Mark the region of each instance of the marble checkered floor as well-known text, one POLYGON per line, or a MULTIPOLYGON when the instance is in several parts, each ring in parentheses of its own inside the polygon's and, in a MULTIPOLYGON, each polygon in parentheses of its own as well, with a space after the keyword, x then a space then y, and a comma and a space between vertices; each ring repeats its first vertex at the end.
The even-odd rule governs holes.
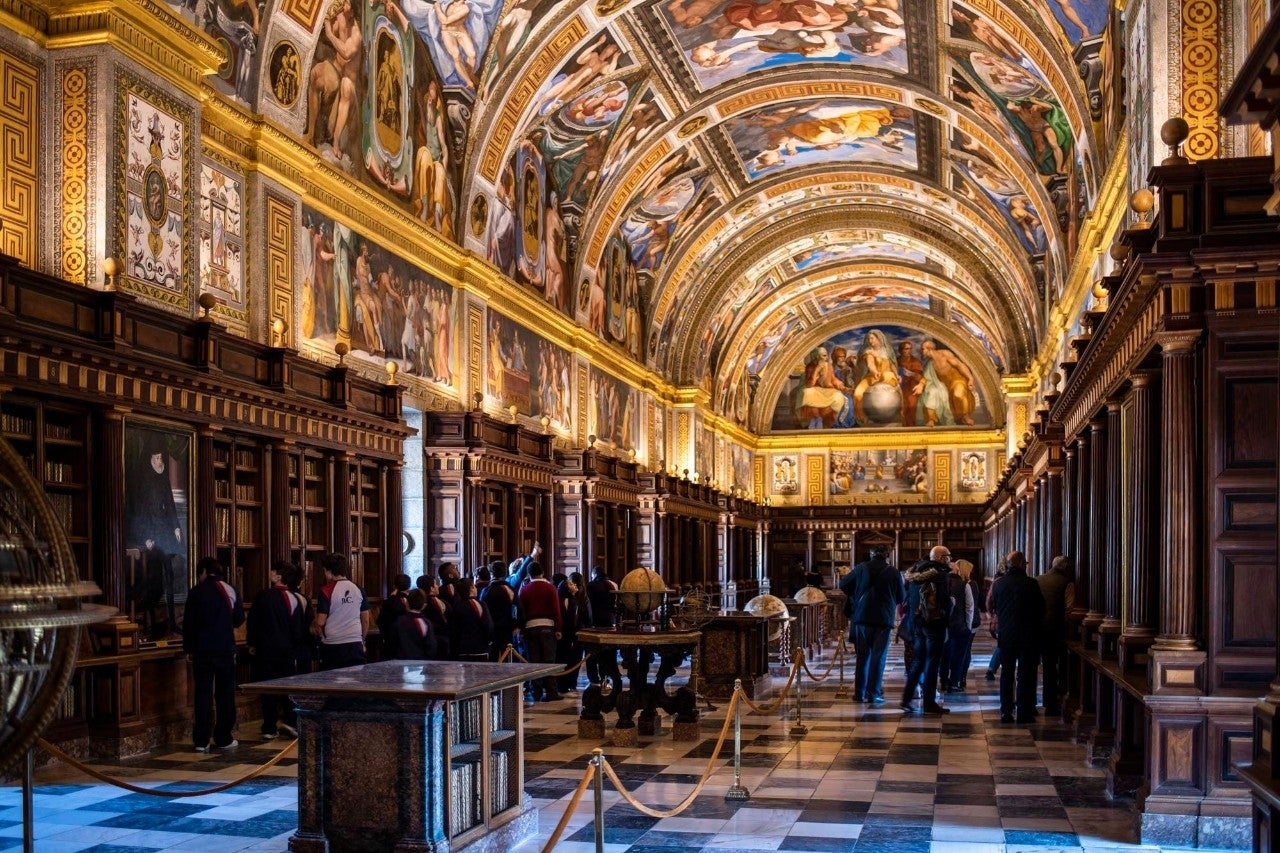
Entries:
MULTIPOLYGON (((1061 725, 1001 726, 993 684, 982 679, 986 655, 977 655, 966 694, 946 697, 953 713, 944 717, 903 716, 893 702, 871 710, 837 697, 835 684, 805 687, 804 719, 810 730, 802 739, 788 735, 794 720, 746 715, 743 726, 743 782, 751 794, 749 802, 726 802, 723 795, 732 782, 731 753, 727 747, 712 778, 690 807, 678 817, 655 819, 639 814, 606 784, 605 853, 671 853, 673 847, 689 851, 890 851, 896 853, 1005 853, 1034 850, 1083 851, 1157 850, 1134 844, 1136 824, 1132 802, 1107 800, 1102 773, 1082 766, 1082 752, 1061 725)), ((158 850, 218 851, 284 851, 296 821, 295 761, 290 758, 253 782, 220 794, 171 800, 131 794, 54 767, 39 773, 36 806, 37 853, 139 853, 158 850)), ((538 853, 561 816, 596 743, 577 739, 575 703, 527 704, 527 793, 540 811, 540 835, 510 853, 538 853)), ((623 782, 639 800, 656 809, 681 802, 704 769, 724 717, 723 704, 705 714, 701 742, 674 743, 669 736, 642 739, 639 750, 604 749, 623 782)), ((280 744, 255 741, 253 723, 240 725, 241 748, 226 755, 197 755, 180 743, 147 757, 98 767, 140 785, 171 790, 196 790, 239 775, 270 758, 280 744)), ((595 849, 591 794, 580 803, 557 849, 558 853, 590 853, 595 849)), ((0 851, 21 849, 20 789, 0 787, 0 845, 0 851)), ((885 695, 895 697, 902 682, 900 660, 893 659, 885 695)))

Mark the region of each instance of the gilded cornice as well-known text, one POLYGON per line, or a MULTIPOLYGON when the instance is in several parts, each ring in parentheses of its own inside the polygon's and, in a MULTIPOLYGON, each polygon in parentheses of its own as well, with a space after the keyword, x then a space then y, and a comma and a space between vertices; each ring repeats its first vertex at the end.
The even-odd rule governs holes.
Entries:
POLYGON ((1053 307, 1039 350, 1028 372, 1036 384, 1052 370, 1061 352, 1064 337, 1080 313, 1094 281, 1095 260, 1115 242, 1127 215, 1128 167, 1128 133, 1126 129, 1118 140, 1111 164, 1100 187, 1096 202, 1085 220, 1079 235, 1077 247, 1062 294, 1053 307))
POLYGON ((97 0, 97 2, 64 4, 48 3, 39 6, 46 17, 43 46, 51 50, 108 45, 194 96, 199 96, 205 76, 216 72, 225 61, 225 53, 215 41, 173 13, 168 5, 157 0, 97 0))
POLYGON ((30 39, 43 47, 48 24, 48 17, 42 6, 20 0, 0 0, 0 26, 12 31, 20 36, 30 39))
POLYGON ((1004 433, 998 429, 959 429, 933 428, 928 429, 860 430, 835 431, 827 430, 802 431, 760 436, 757 441, 756 451, 761 453, 799 451, 855 450, 880 449, 978 449, 1004 445, 1004 433))

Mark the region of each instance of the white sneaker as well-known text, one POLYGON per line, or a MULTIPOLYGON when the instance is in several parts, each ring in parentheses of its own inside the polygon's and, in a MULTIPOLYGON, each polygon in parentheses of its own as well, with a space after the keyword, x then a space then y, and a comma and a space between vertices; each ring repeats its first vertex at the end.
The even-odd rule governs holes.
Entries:
POLYGON ((203 746, 195 746, 194 751, 198 753, 206 754, 211 752, 211 747, 207 745, 203 746))
POLYGON ((214 749, 221 751, 229 751, 238 748, 239 744, 238 740, 233 739, 230 743, 220 746, 215 745, 214 749))

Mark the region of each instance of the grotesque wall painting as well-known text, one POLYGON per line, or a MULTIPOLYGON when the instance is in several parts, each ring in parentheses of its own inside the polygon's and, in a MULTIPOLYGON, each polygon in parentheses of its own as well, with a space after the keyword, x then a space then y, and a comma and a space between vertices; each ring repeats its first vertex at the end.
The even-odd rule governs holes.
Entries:
POLYGON ((639 440, 639 410, 641 402, 640 394, 630 386, 593 366, 589 371, 591 416, 590 429, 598 441, 619 450, 631 450, 637 447, 639 440))
POLYGON ((454 238, 457 163, 451 149, 442 79, 431 59, 435 53, 456 54, 463 60, 449 65, 451 80, 466 80, 467 58, 477 46, 473 32, 488 6, 480 3, 390 3, 379 0, 366 5, 354 5, 348 0, 333 0, 326 10, 307 82, 305 140, 339 168, 374 186, 409 210, 414 216, 446 237, 454 238), (462 20, 445 23, 468 7, 473 7, 462 20))
POLYGON ((942 341, 915 330, 893 325, 858 327, 833 337, 806 354, 802 367, 789 378, 775 405, 772 424, 775 430, 989 425, 991 419, 979 389, 975 366, 942 341))
POLYGON ((664 23, 675 37, 699 85, 705 90, 757 70, 813 63, 848 65, 902 73, 908 71, 906 23, 898 0, 857 0, 840 4, 812 0, 802 3, 785 0, 666 0, 655 6, 664 23))
POLYGON ((198 225, 200 244, 200 290, 212 292, 229 307, 241 311, 245 310, 244 273, 243 185, 239 176, 209 163, 201 165, 201 192, 198 225))
POLYGON ((167 3, 176 12, 202 29, 224 49, 226 58, 213 77, 214 85, 221 91, 247 103, 251 103, 256 92, 263 23, 267 0, 207 0, 201 3, 194 0, 171 1, 167 3))
POLYGON ((187 126, 175 114, 174 110, 153 102, 142 94, 125 89, 122 97, 126 123, 120 131, 127 136, 121 142, 125 152, 124 203, 127 210, 124 239, 125 262, 123 274, 147 294, 165 301, 171 301, 185 292, 184 269, 186 233, 183 208, 187 191, 187 154, 190 144, 187 126))
POLYGON ((959 459, 957 483, 958 490, 964 492, 986 493, 990 487, 987 474, 988 468, 988 452, 984 450, 959 451, 959 459))
POLYGON ((573 421, 572 366, 570 354, 501 314, 489 310, 487 318, 487 340, 486 381, 488 393, 505 407, 515 406, 518 413, 536 417, 546 417, 561 430, 571 429, 573 421))
POLYGON ((771 490, 773 494, 788 495, 796 495, 800 493, 799 474, 799 456, 794 454, 780 454, 772 457, 772 465, 771 490))
POLYGON ((330 346, 338 342, 346 342, 354 354, 396 362, 403 376, 416 377, 450 387, 455 381, 453 366, 453 289, 346 226, 304 206, 300 273, 301 331, 304 338, 330 346))
POLYGON ((865 100, 831 98, 770 106, 730 119, 724 125, 749 177, 754 179, 788 167, 848 161, 889 166, 912 170, 917 168, 915 118, 912 110, 865 100))
POLYGON ((1044 220, 1038 208, 1016 180, 997 164, 986 149, 962 131, 955 130, 953 136, 952 159, 960 176, 956 183, 956 188, 971 199, 982 198, 1009 226, 1015 237, 1029 254, 1044 253, 1049 246, 1044 220))

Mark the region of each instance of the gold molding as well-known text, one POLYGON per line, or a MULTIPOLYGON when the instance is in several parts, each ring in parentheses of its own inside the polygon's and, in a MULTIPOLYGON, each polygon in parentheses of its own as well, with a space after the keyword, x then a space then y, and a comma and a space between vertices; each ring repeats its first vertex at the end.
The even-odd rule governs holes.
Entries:
POLYGON ((1183 0, 1180 4, 1182 84, 1181 99, 1182 113, 1190 128, 1185 147, 1186 156, 1193 161, 1214 158, 1219 151, 1223 120, 1219 117, 1220 91, 1220 11, 1217 0, 1183 0))
POLYGON ((934 493, 932 497, 933 501, 940 504, 951 502, 951 468, 952 454, 950 450, 932 452, 931 454, 934 477, 934 493))
POLYGON ((94 0, 89 2, 66 5, 49 2, 41 5, 47 16, 44 46, 51 50, 95 46, 109 46, 192 95, 199 95, 205 77, 216 72, 226 59, 222 48, 210 37, 173 13, 168 5, 158 0, 94 0))
POLYGON ((1004 447, 1004 432, 998 429, 918 428, 919 429, 822 431, 779 433, 759 437, 755 451, 761 453, 795 452, 821 450, 913 449, 975 449, 1004 447))
POLYGON ((43 100, 37 68, 9 53, 0 51, 0 135, 4 138, 3 169, 0 173, 0 215, 4 228, 0 235, 0 250, 19 259, 24 266, 34 268, 39 241, 38 210, 39 206, 40 162, 39 106, 43 100))
POLYGON ((62 91, 62 133, 60 210, 61 236, 58 271, 66 280, 83 285, 88 282, 89 184, 89 136, 90 130, 89 65, 76 65, 63 68, 60 84, 62 91))
MULTIPOLYGON (((295 328, 293 259, 294 245, 294 205, 269 193, 265 196, 266 276, 266 285, 269 296, 268 310, 270 320, 280 319, 286 324, 285 341, 297 340, 297 332, 295 328)), ((268 335, 273 335, 268 323, 268 335)), ((248 307, 248 294, 246 294, 246 307, 248 307)))

